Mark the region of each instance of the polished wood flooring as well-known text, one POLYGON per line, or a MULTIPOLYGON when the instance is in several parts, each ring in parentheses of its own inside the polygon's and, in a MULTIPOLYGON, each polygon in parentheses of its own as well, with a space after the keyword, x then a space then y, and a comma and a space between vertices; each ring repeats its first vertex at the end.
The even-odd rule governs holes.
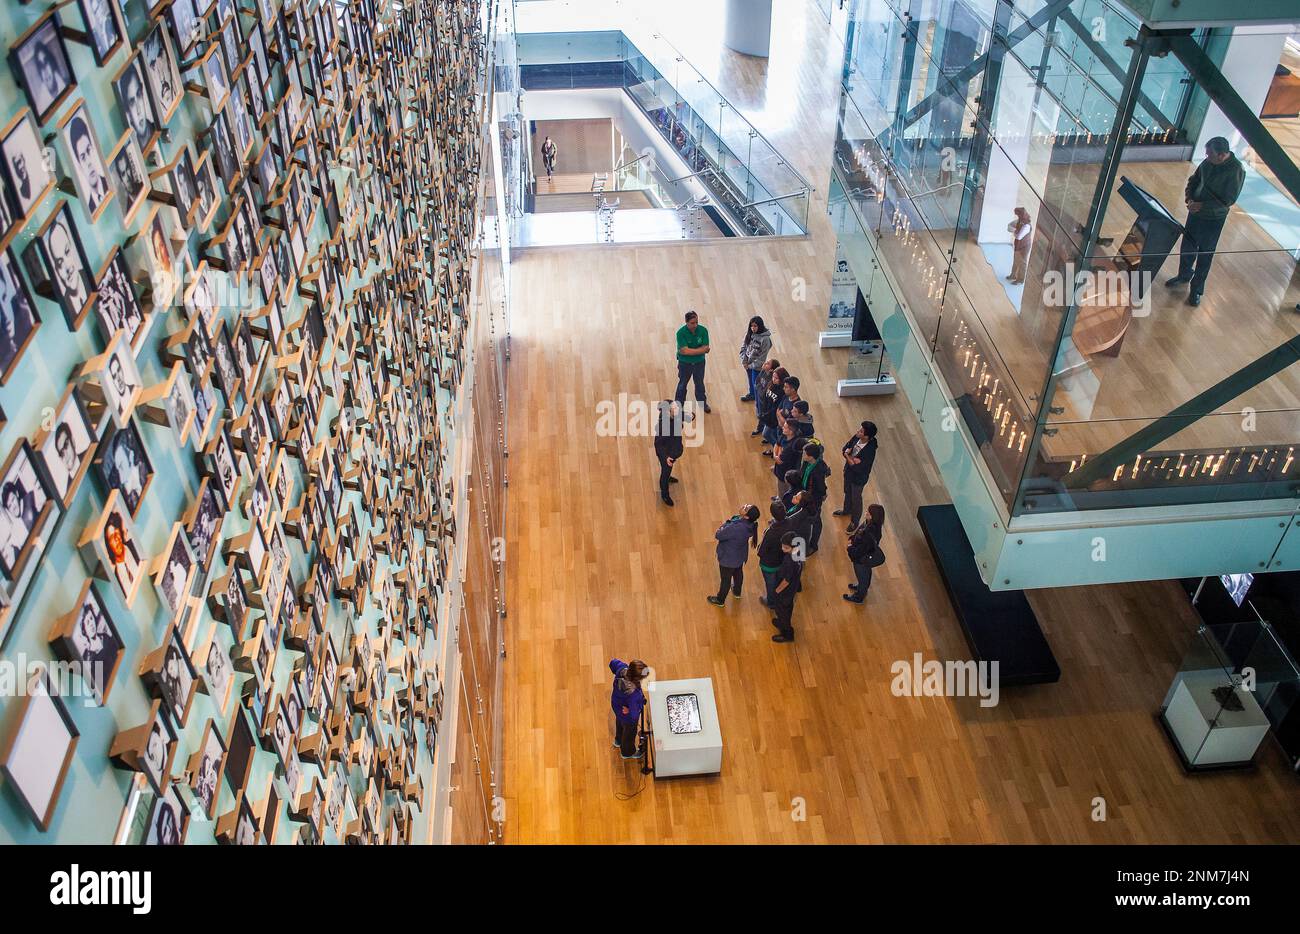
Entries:
POLYGON ((504 774, 505 840, 512 843, 899 842, 1300 842, 1300 786, 1269 739, 1253 772, 1188 777, 1153 717, 1196 628, 1177 586, 1160 582, 1033 592, 1030 598, 1064 673, 1059 684, 1006 690, 994 709, 970 699, 894 697, 889 666, 918 652, 928 659, 962 659, 969 654, 914 516, 917 506, 948 499, 906 396, 839 400, 833 386, 847 366, 847 352, 818 350, 815 338, 825 319, 834 244, 823 211, 838 52, 811 4, 777 0, 771 63, 718 53, 717 62, 685 50, 819 188, 811 239, 524 251, 516 256, 509 391, 509 477, 504 774), (798 642, 778 646, 751 579, 741 600, 718 610, 704 600, 718 585, 712 531, 744 502, 765 504, 773 489, 769 460, 759 456, 735 351, 749 316, 762 313, 775 333, 774 355, 802 379, 821 436, 837 447, 865 417, 879 425, 882 445, 867 496, 887 508, 887 556, 864 607, 839 599, 851 575, 829 507, 823 549, 810 561, 795 614, 798 642), (611 656, 644 658, 663 679, 706 676, 714 679, 725 745, 721 776, 647 781, 613 750, 607 663, 611 656), (687 308, 697 308, 714 341, 707 372, 713 414, 704 417, 702 443, 683 456, 673 510, 659 504, 650 438, 600 435, 597 406, 623 394, 646 403, 671 395, 675 384, 672 337, 687 308), (789 102, 763 90, 770 70, 799 98, 789 102), (1106 821, 1091 819, 1098 797, 1106 799, 1106 821))

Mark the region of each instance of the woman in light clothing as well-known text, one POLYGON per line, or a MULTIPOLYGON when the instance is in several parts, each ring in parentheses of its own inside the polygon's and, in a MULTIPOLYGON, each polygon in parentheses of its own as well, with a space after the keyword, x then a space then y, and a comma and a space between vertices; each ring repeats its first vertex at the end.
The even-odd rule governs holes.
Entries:
POLYGON ((739 354, 740 361, 746 372, 748 391, 739 401, 746 402, 755 402, 755 387, 761 371, 771 349, 772 343, 771 334, 760 316, 754 316, 750 320, 739 354))
POLYGON ((1032 224, 1027 210, 1023 207, 1016 207, 1015 212, 1015 219, 1009 223, 1007 228, 1013 237, 1013 262, 1010 275, 1006 279, 1013 284, 1023 284, 1025 276, 1032 238, 1032 224))

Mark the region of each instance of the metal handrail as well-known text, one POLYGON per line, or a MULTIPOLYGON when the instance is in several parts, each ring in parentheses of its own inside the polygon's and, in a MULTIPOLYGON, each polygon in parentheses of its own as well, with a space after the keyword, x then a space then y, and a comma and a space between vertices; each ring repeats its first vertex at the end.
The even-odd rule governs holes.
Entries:
POLYGON ((740 209, 745 209, 766 204, 780 201, 799 196, 808 196, 809 190, 805 188, 783 195, 755 201, 740 205, 740 209))
POLYGON ((780 160, 782 165, 796 177, 809 192, 815 190, 804 176, 782 157, 779 150, 746 118, 737 109, 726 96, 721 93, 681 52, 677 47, 659 33, 651 33, 652 38, 661 41, 672 50, 680 60, 688 65, 698 75, 698 80, 702 82, 728 106, 748 127, 750 132, 758 137, 780 160))
POLYGON ((712 172, 716 175, 716 170, 711 166, 706 166, 705 168, 680 178, 668 179, 666 183, 674 183, 682 181, 702 175, 706 173, 712 172))
POLYGON ((617 172, 634 165, 653 154, 648 152, 647 153, 643 153, 635 159, 617 166, 612 171, 617 172))

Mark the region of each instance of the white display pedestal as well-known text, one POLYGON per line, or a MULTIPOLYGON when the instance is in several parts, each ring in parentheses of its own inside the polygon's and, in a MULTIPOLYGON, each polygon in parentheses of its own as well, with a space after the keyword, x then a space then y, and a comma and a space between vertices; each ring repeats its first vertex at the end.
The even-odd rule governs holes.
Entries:
POLYGON ((1251 692, 1238 688, 1236 694, 1243 704, 1243 711, 1223 710, 1212 692, 1226 681, 1221 671, 1183 672, 1163 713, 1164 721, 1190 770, 1250 764, 1269 727, 1269 722, 1251 692))
POLYGON ((654 681, 646 689, 653 740, 655 774, 656 778, 720 773, 723 745, 711 678, 654 681), (674 733, 671 728, 668 707, 670 697, 695 695, 698 711, 699 731, 674 733))

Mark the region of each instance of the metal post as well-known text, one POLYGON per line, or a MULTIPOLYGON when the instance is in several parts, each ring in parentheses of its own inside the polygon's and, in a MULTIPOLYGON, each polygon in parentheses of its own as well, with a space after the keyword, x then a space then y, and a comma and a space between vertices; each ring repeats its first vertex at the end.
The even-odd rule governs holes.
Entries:
MULTIPOLYGON (((1143 25, 1138 36, 1131 44, 1133 48, 1118 109, 1107 144, 1084 231, 1079 268, 1085 274, 1091 269, 1093 252, 1118 170, 1127 130, 1136 108, 1150 53, 1151 32, 1143 25)), ((1036 460, 1041 449, 1043 433, 1051 414, 1050 410, 1063 366, 1065 342, 1072 333, 1079 311, 1071 283, 1071 293, 1059 327, 1050 368, 1039 396, 1034 428, 1015 488, 1015 496, 1012 503, 1012 515, 1018 515, 1023 509, 1022 492, 1030 467, 1036 460)))

